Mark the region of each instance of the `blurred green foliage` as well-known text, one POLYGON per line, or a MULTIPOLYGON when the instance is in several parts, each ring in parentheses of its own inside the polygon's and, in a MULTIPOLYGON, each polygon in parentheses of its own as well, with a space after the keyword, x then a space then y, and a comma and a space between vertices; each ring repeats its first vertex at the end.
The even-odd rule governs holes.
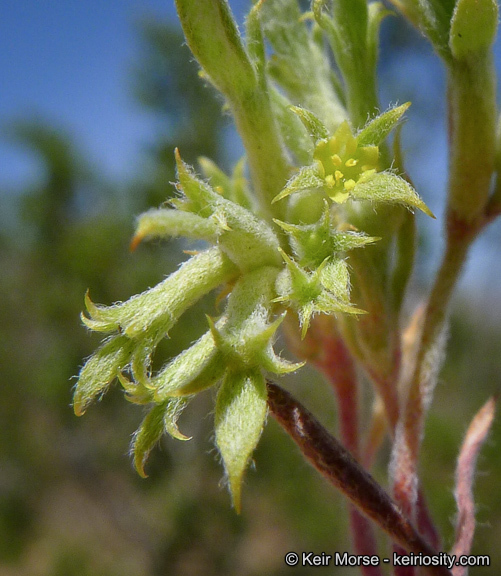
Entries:
MULTIPOLYGON (((134 255, 127 251, 133 227, 132 214, 162 203, 173 191, 169 183, 175 179, 173 149, 177 145, 188 163, 205 154, 222 163, 224 122, 219 103, 201 81, 178 31, 157 22, 142 27, 143 57, 134 80, 139 101, 158 117, 158 139, 151 144, 147 164, 125 190, 107 182, 87 164, 72 139, 47 125, 27 122, 15 126, 11 135, 40 158, 45 170, 40 182, 21 197, 19 222, 12 236, 0 235, 0 382, 0 576, 140 576, 283 575, 290 573, 282 559, 289 550, 333 553, 349 549, 345 503, 306 463, 274 422, 269 423, 255 456, 258 471, 249 473, 241 517, 230 508, 226 491, 221 488, 221 467, 215 462, 211 423, 204 417, 213 402, 210 392, 197 399, 181 419, 180 429, 197 440, 183 444, 165 438, 148 465, 149 479, 141 480, 131 466, 126 438, 135 430, 142 417, 138 408, 122 402, 118 388, 81 420, 75 418, 71 409, 71 379, 97 343, 85 332, 78 319, 86 289, 91 285, 93 301, 106 303, 123 299, 154 284, 178 265, 182 248, 194 248, 175 241, 160 245, 142 246, 134 255)), ((433 513, 449 547, 452 537, 454 463, 465 426, 488 395, 494 391, 501 372, 501 327, 485 325, 458 307, 452 326, 448 361, 427 428, 422 475, 433 513)), ((492 567, 472 569, 470 574, 495 575, 501 562, 501 493, 499 489, 501 428, 498 418, 490 442, 481 456, 480 469, 489 473, 476 481, 480 516, 475 553, 492 555, 492 567)), ((333 395, 314 373, 304 370, 290 382, 296 393, 333 430, 336 422, 333 395)), ((177 353, 202 332, 194 309, 159 353, 158 361, 177 353)), ((385 477, 384 453, 375 472, 381 478, 385 477)), ((297 567, 293 573, 300 576, 314 573, 311 569, 297 567)))

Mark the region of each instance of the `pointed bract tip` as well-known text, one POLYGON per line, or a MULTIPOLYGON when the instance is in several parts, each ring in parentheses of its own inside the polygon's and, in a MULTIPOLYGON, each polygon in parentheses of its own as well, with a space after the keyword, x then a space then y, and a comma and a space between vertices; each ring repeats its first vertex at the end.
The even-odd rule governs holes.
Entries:
POLYGON ((146 463, 147 459, 147 458, 139 454, 134 456, 134 466, 136 470, 140 477, 144 479, 148 478, 148 474, 145 472, 144 467, 146 463))
POLYGON ((424 213, 434 219, 436 219, 436 217, 432 211, 424 204, 424 206, 420 208, 424 213))
POLYGON ((140 234, 135 234, 132 239, 129 245, 129 250, 130 252, 134 252, 137 248, 144 238, 144 235, 140 234))
POLYGON ((188 168, 184 161, 182 159, 178 148, 176 147, 174 151, 176 165, 179 177, 183 174, 189 173, 188 172, 188 168))
POLYGON ((73 405, 73 409, 76 416, 79 417, 84 415, 86 410, 86 404, 81 402, 82 401, 74 401, 73 405))
POLYGON ((236 513, 239 514, 241 513, 241 489, 242 477, 230 479, 230 490, 232 501, 233 506, 236 513))
POLYGON ((84 299, 85 306, 87 310, 92 317, 94 317, 98 316, 99 312, 99 310, 97 306, 93 303, 90 297, 90 291, 91 290, 87 289, 84 299))
POLYGON ((291 233, 295 231, 296 227, 296 226, 293 225, 282 221, 277 219, 273 219, 273 222, 285 231, 291 233))
POLYGON ((423 201, 419 199, 419 201, 415 203, 415 207, 416 207, 428 216, 429 216, 434 219, 436 219, 436 217, 432 211, 429 208, 423 201))
POLYGON ((284 189, 277 195, 272 199, 271 204, 273 204, 277 202, 290 195, 290 192, 286 189, 284 189))
POLYGON ((206 318, 209 325, 209 328, 213 338, 216 345, 216 346, 220 346, 223 342, 223 338, 214 321, 212 317, 206 314, 206 318))
POLYGON ((180 431, 177 427, 178 426, 175 426, 171 429, 166 427, 166 429, 169 435, 174 438, 181 441, 188 441, 192 439, 194 437, 190 436, 187 436, 180 431))

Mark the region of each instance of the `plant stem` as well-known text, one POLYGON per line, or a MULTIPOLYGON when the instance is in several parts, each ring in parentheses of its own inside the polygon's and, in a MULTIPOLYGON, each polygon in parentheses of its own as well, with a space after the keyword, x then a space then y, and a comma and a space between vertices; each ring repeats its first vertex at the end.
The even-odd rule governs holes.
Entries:
POLYGON ((268 94, 257 87, 255 92, 250 94, 243 100, 237 103, 232 103, 232 111, 239 132, 246 150, 253 185, 260 202, 260 208, 265 216, 271 217, 270 211, 273 210, 273 217, 282 218, 286 203, 278 202, 272 205, 271 202, 284 186, 289 175, 289 168, 285 158, 271 109, 268 94))
MULTIPOLYGON (((353 457, 308 411, 287 392, 268 380, 267 384, 268 396, 268 405, 271 413, 296 443, 303 454, 317 470, 321 473, 368 517, 375 521, 392 539, 406 550, 416 554, 437 555, 436 551, 420 536, 407 518, 377 482, 353 457)), ((449 570, 443 566, 427 567, 428 574, 435 576, 451 576, 449 570)))
MULTIPOLYGON (((325 322, 321 323, 317 321, 315 325, 321 337, 321 354, 311 362, 323 373, 332 386, 336 394, 340 425, 340 434, 343 444, 352 454, 355 458, 360 459, 360 447, 358 413, 358 382, 354 364, 350 354, 340 335, 338 334, 333 322, 325 322)), ((357 555, 373 556, 377 554, 377 545, 375 535, 368 519, 360 513, 354 505, 350 503, 349 508, 351 532, 355 551, 357 555)), ((376 566, 361 566, 362 573, 366 576, 383 576, 380 568, 376 566)))
POLYGON ((227 0, 176 0, 176 6, 186 39, 189 47, 211 81, 226 98, 229 104, 245 147, 254 189, 260 202, 261 213, 269 219, 273 216, 281 218, 285 203, 276 203, 271 210, 271 202, 284 186, 288 177, 288 166, 271 109, 266 83, 259 78, 242 41, 227 0))
POLYGON ((417 471, 419 452, 423 434, 425 413, 431 400, 444 353, 446 327, 449 305, 454 288, 467 256, 469 248, 479 232, 488 221, 487 209, 495 156, 496 103, 495 98, 495 75, 491 53, 485 53, 471 59, 450 61, 448 71, 450 163, 450 175, 446 227, 446 245, 444 255, 427 304, 415 370, 411 379, 408 394, 397 432, 392 463, 394 495, 406 514, 412 518, 415 513, 417 498, 417 471))
POLYGON ((463 266, 470 246, 480 229, 478 225, 458 220, 455 214, 450 212, 447 219, 447 236, 445 253, 427 304, 416 366, 410 385, 400 426, 398 427, 395 449, 396 459, 394 469, 394 495, 403 508, 406 514, 412 517, 417 497, 417 466, 424 425, 424 417, 432 397, 437 376, 442 360, 449 304, 455 285, 463 266))

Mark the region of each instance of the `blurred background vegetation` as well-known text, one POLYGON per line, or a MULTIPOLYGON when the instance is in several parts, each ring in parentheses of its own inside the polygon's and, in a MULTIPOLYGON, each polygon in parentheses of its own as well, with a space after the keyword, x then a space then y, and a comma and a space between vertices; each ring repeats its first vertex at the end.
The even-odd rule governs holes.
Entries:
MULTIPOLYGON (((87 287, 95 302, 112 303, 146 289, 176 268, 188 246, 178 241, 141 246, 134 255, 128 251, 135 215, 166 200, 173 192, 173 148, 178 146, 189 163, 206 154, 225 167, 225 146, 236 146, 219 100, 201 81, 178 29, 160 22, 146 21, 140 26, 141 54, 134 75, 138 106, 148 108, 158 121, 158 137, 150 143, 144 164, 137 167, 137 175, 125 184, 110 182, 90 164, 71 135, 40 121, 18 121, 3 127, 3 136, 37 157, 44 169, 39 181, 4 207, 0 245, 0 576, 178 576, 283 575, 291 573, 282 560, 287 551, 341 552, 349 548, 345 501, 301 459, 290 440, 270 420, 255 456, 256 467, 247 474, 242 514, 238 517, 231 508, 212 438, 212 392, 197 398, 179 423, 182 431, 195 438, 186 444, 165 438, 149 460, 147 480, 137 477, 128 454, 130 438, 142 418, 141 409, 124 401, 117 387, 79 420, 71 410, 72 379, 98 342, 81 327, 79 315, 87 287)), ((458 293, 452 323, 448 357, 429 419, 423 454, 423 482, 447 551, 452 542, 455 507, 452 493, 455 459, 468 422, 491 393, 498 391, 501 371, 501 339, 500 308, 485 308, 470 282, 458 293)), ((385 24, 381 68, 383 102, 413 100, 415 118, 404 131, 411 169, 422 182, 421 191, 435 212, 443 199, 429 196, 431 183, 443 176, 431 174, 421 155, 412 163, 415 149, 426 144, 426 128, 440 130, 444 108, 443 81, 438 64, 425 44, 398 19, 385 24), (430 75, 417 94, 406 84, 408 61, 417 62, 430 75)), ((479 522, 474 553, 491 554, 492 567, 472 569, 471 574, 494 575, 501 564, 501 457, 501 422, 499 417, 480 459, 476 488, 479 522)), ((288 385, 334 431, 337 412, 332 394, 317 376, 305 368, 288 385)), ((199 308, 189 312, 181 326, 174 329, 156 359, 158 363, 181 350, 199 334, 204 317, 199 308)), ((426 286, 440 240, 435 229, 423 234, 411 308, 416 304, 426 286)), ((491 230, 482 245, 485 253, 499 242, 499 227, 491 230)), ((375 473, 384 482, 388 447, 379 458, 375 473)), ((498 281, 490 286, 489 302, 499 301, 498 281)), ((319 571, 297 567, 293 572, 299 576, 319 571)), ((364 392, 365 412, 371 396, 364 392)), ((3 189, 3 199, 14 197, 3 189)))

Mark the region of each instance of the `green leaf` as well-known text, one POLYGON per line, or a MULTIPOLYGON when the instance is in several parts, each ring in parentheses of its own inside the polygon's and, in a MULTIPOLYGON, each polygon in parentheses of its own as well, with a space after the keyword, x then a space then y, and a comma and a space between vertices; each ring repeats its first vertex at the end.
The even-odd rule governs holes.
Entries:
POLYGON ((324 50, 320 49, 305 22, 297 0, 275 0, 262 2, 261 18, 265 35, 271 44, 273 54, 269 61, 269 71, 274 80, 282 86, 291 102, 301 105, 316 114, 333 132, 346 117, 346 111, 340 102, 330 78, 329 60, 324 50))
POLYGON ((276 333, 284 318, 286 313, 274 318, 273 305, 275 293, 275 285, 279 269, 275 267, 263 267, 245 275, 239 279, 229 297, 225 315, 216 325, 211 321, 211 330, 215 342, 223 357, 224 365, 234 372, 238 372, 261 368, 276 374, 290 373, 300 368, 302 364, 292 363, 277 356, 273 349, 273 345, 276 333))
POLYGON ((427 36, 435 49, 446 62, 450 61, 449 36, 451 18, 456 0, 389 0, 398 9, 418 28, 427 36))
POLYGON ((122 372, 118 372, 118 379, 125 392, 125 399, 130 402, 135 404, 142 405, 151 404, 153 401, 153 394, 151 389, 145 386, 145 382, 130 381, 122 372))
POLYGON ((419 27, 420 15, 420 11, 419 0, 390 0, 388 1, 396 7, 414 26, 419 27))
POLYGON ((176 422, 180 414, 188 402, 184 399, 169 399, 168 401, 153 407, 148 413, 134 435, 131 450, 134 456, 134 464, 137 471, 141 477, 147 478, 144 468, 151 451, 159 441, 165 431, 174 437, 181 440, 190 440, 178 430, 176 422))
POLYGON ((376 237, 372 237, 362 232, 335 232, 332 237, 332 252, 346 252, 378 241, 382 238, 376 237))
POLYGON ((205 157, 199 157, 198 161, 204 177, 209 181, 211 187, 225 197, 227 192, 231 187, 231 180, 229 176, 219 168, 215 162, 209 158, 205 157))
POLYGON ((349 277, 347 265, 342 259, 326 259, 314 272, 309 273, 298 265, 283 252, 281 253, 288 267, 277 276, 276 289, 280 296, 275 299, 276 302, 282 302, 296 310, 299 316, 301 331, 301 339, 305 337, 309 327, 311 317, 318 312, 326 314, 346 313, 351 314, 360 314, 365 312, 351 305, 349 301, 349 277))
POLYGON ((241 507, 241 484, 245 470, 261 435, 265 421, 267 409, 267 397, 265 379, 259 371, 236 373, 229 371, 226 376, 217 397, 215 415, 216 444, 221 454, 229 483, 234 507, 239 514, 241 507))
POLYGON ((211 160, 205 157, 201 157, 197 160, 202 170, 204 177, 208 179, 212 188, 219 193, 225 198, 242 206, 245 208, 252 209, 253 205, 247 180, 245 176, 245 156, 236 164, 231 177, 226 174, 211 160))
POLYGON ((456 0, 420 0, 420 4, 427 4, 429 7, 429 15, 433 14, 434 25, 441 39, 447 41, 448 34, 451 22, 451 20, 456 0))
POLYGON ((450 30, 449 45, 453 55, 456 59, 461 60, 479 53, 485 53, 492 45, 495 39, 498 25, 498 4, 496 0, 458 0, 454 9, 450 30))
POLYGON ((449 39, 451 20, 456 0, 419 0, 420 20, 420 26, 431 41, 434 47, 441 56, 447 61, 450 57, 449 39))
POLYGON ((191 346, 185 350, 168 363, 158 374, 151 379, 150 385, 154 392, 156 402, 163 402, 167 397, 191 395, 214 384, 222 377, 225 365, 224 359, 217 347, 211 332, 205 334, 191 346))
POLYGON ((165 431, 172 437, 179 440, 184 441, 192 439, 180 432, 177 425, 177 421, 181 413, 187 405, 190 399, 186 398, 172 398, 167 402, 167 406, 164 413, 164 421, 165 431))
POLYGON ((366 0, 336 0, 332 5, 332 19, 333 25, 336 29, 339 40, 337 47, 339 51, 335 55, 337 61, 341 67, 346 69, 352 67, 354 62, 363 62, 366 55, 367 25, 368 23, 368 9, 366 0))
POLYGON ((327 200, 323 199, 324 209, 322 216, 317 222, 310 224, 296 225, 276 220, 275 221, 289 236, 292 249, 299 260, 300 265, 306 268, 317 268, 327 259, 340 252, 345 252, 379 240, 379 238, 367 236, 363 233, 338 231, 332 222, 327 200))
POLYGON ((291 102, 282 93, 270 86, 269 92, 273 110, 284 143, 287 148, 293 155, 298 164, 303 165, 311 164, 313 157, 313 144, 310 136, 305 132, 303 124, 297 115, 290 113, 291 102))
POLYGON ((134 456, 134 464, 137 471, 142 478, 148 477, 144 470, 144 467, 151 451, 160 439, 164 432, 164 417, 165 405, 155 405, 148 413, 141 424, 139 428, 134 435, 131 450, 134 456))
POLYGON ((320 268, 320 280, 323 286, 337 298, 342 301, 349 303, 350 289, 350 278, 347 264, 343 259, 337 258, 328 260, 325 265, 320 268))
POLYGON ((370 121, 367 125, 358 132, 356 136, 357 143, 359 147, 372 145, 379 146, 386 138, 395 127, 410 105, 410 101, 400 106, 393 108, 370 121))
POLYGON ((257 73, 240 40, 239 34, 226 0, 176 0, 179 15, 189 45, 193 53, 218 89, 226 96, 236 124, 246 150, 254 192, 260 203, 261 212, 271 219, 272 215, 280 215, 283 207, 277 206, 272 214, 270 210, 270 201, 286 180, 288 168, 284 152, 272 111, 265 83, 265 76, 260 69, 257 61, 257 73))
POLYGON ((368 43, 369 33, 368 29, 369 21, 367 0, 337 0, 331 3, 324 0, 313 0, 313 11, 316 21, 325 31, 335 57, 336 63, 342 74, 346 89, 346 100, 351 123, 357 127, 363 125, 368 115, 373 115, 377 107, 376 80, 376 63, 373 58, 378 49, 372 45, 369 50, 368 43))
POLYGON ((278 266, 280 262, 278 254, 279 241, 272 229, 265 221, 258 218, 248 211, 238 210, 239 206, 235 204, 230 207, 225 207, 222 212, 230 229, 219 237, 219 246, 242 271, 247 273, 265 266, 278 266))
POLYGON ((245 172, 247 163, 245 157, 242 157, 235 166, 231 178, 231 192, 226 198, 252 211, 256 212, 254 201, 245 172))
POLYGON ((271 314, 270 309, 270 303, 275 295, 274 287, 279 268, 275 267, 262 267, 244 275, 237 281, 229 297, 225 315, 227 320, 222 326, 216 325, 217 332, 222 340, 218 342, 218 347, 223 347, 227 362, 231 361, 233 355, 236 362, 245 364, 257 361, 256 355, 265 344, 261 337, 263 332, 267 335, 266 342, 273 336, 273 332, 269 332, 270 327, 269 318, 271 314))
POLYGON ((74 394, 73 403, 74 411, 77 416, 83 415, 90 402, 98 395, 104 393, 109 385, 117 376, 120 369, 125 367, 129 363, 134 347, 134 343, 129 340, 126 336, 118 335, 106 341, 87 361, 81 370, 79 375, 74 394))
POLYGON ((180 210, 164 209, 152 209, 143 214, 139 217, 134 237, 130 247, 135 248, 143 239, 177 237, 182 237, 212 242, 216 242, 219 229, 218 225, 216 221, 201 217, 190 212, 185 212, 180 210))
POLYGON ((364 200, 370 200, 375 202, 401 204, 413 208, 417 208, 433 218, 436 218, 426 205, 420 198, 410 184, 402 178, 392 173, 383 172, 375 175, 368 181, 364 182, 359 182, 352 191, 352 195, 355 199, 364 200))
POLYGON ((314 188, 319 188, 323 187, 325 182, 317 165, 308 166, 302 167, 298 173, 291 178, 283 190, 273 199, 273 204, 294 193, 299 191, 314 188))
POLYGON ((236 23, 226 0, 175 0, 178 13, 188 45, 205 72, 216 87, 232 101, 240 101, 256 87, 256 75, 242 42, 236 23))
POLYGON ((325 139, 329 136, 328 130, 318 117, 311 112, 299 106, 291 106, 289 109, 297 115, 305 127, 315 143, 320 140, 325 139))
POLYGON ((187 209, 194 210, 206 217, 213 216, 218 220, 222 231, 218 238, 218 245, 241 270, 247 272, 259 266, 274 265, 279 265, 280 259, 277 253, 279 242, 271 227, 261 218, 256 217, 252 212, 218 194, 206 183, 198 179, 191 170, 181 159, 177 151, 176 158, 180 182, 184 193, 188 196, 190 205, 187 209))
POLYGON ((266 52, 260 17, 261 2, 257 2, 251 9, 246 19, 245 25, 246 27, 246 38, 247 50, 252 61, 256 69, 258 80, 264 85, 266 85, 266 52))
POLYGON ((178 149, 176 147, 175 152, 176 165, 179 182, 178 188, 184 195, 187 199, 178 200, 174 200, 173 203, 178 209, 192 212, 204 218, 210 217, 214 213, 214 208, 221 196, 208 184, 197 177, 193 170, 193 168, 184 162, 181 157, 178 149))
POLYGON ((135 348, 131 358, 130 367, 133 377, 136 383, 147 388, 149 383, 149 376, 151 364, 151 358, 159 341, 161 338, 155 334, 155 335, 142 338, 135 342, 135 348))
POLYGON ((189 308, 204 295, 237 275, 238 270, 230 260, 217 248, 212 248, 194 256, 162 282, 153 288, 122 303, 110 307, 88 306, 91 319, 83 318, 84 323, 91 329, 105 332, 120 331, 130 338, 135 338, 146 335, 153 336, 163 336, 171 329, 183 312, 189 308))
POLYGON ((281 287, 280 290, 281 296, 290 295, 295 300, 301 303, 313 300, 321 293, 321 287, 317 277, 314 273, 309 273, 301 267, 282 250, 281 251, 282 256, 286 264, 289 279, 287 284, 283 284, 283 278, 280 283, 281 287), (285 294, 283 288, 289 284, 285 294))

